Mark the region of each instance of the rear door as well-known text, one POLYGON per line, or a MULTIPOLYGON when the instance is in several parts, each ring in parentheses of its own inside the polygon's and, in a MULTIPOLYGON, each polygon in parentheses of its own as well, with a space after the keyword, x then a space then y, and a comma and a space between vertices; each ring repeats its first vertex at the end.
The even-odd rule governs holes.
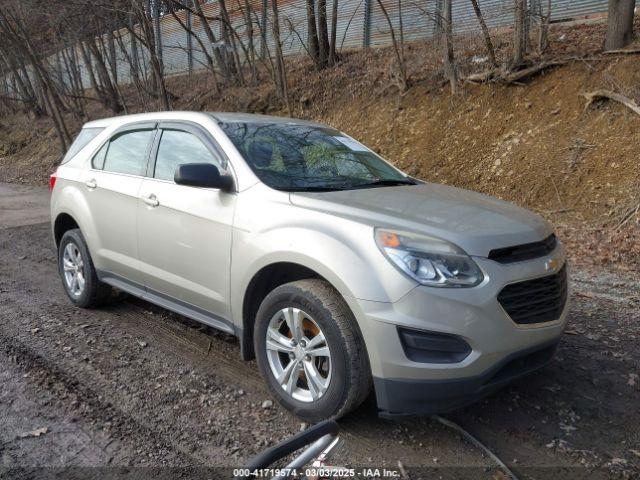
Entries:
POLYGON ((189 123, 160 123, 147 175, 140 188, 138 207, 138 236, 140 267, 144 274, 144 282, 149 294, 180 301, 186 307, 213 319, 211 323, 218 327, 217 321, 225 322, 230 319, 229 294, 229 282, 233 216, 237 194, 211 189, 176 185, 173 180, 177 166, 186 163, 211 163, 217 166, 222 173, 228 172, 227 160, 222 151, 210 134, 200 127, 189 123))
POLYGON ((156 131, 156 123, 133 124, 117 131, 92 158, 91 168, 86 171, 84 181, 85 195, 96 226, 96 237, 91 244, 97 246, 92 253, 96 268, 103 274, 119 280, 123 278, 135 283, 142 284, 138 258, 137 215, 139 192, 147 166, 150 151, 156 131))

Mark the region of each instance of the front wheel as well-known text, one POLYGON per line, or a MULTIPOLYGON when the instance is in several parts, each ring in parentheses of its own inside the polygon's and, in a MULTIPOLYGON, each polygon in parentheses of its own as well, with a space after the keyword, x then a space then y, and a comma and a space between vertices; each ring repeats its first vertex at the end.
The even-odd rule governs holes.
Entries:
POLYGON ((264 299, 257 313, 254 343, 259 368, 272 393, 283 406, 304 420, 314 422, 329 418, 339 418, 355 408, 366 398, 371 389, 371 377, 364 344, 352 313, 339 293, 323 280, 311 279, 289 283, 276 288, 264 299))

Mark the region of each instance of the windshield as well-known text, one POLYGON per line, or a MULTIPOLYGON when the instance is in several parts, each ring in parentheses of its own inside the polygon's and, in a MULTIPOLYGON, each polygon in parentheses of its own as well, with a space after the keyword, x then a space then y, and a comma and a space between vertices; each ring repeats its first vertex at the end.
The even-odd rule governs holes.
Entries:
POLYGON ((366 147, 355 140, 336 130, 328 128, 296 124, 272 123, 222 123, 220 125, 260 180, 272 188, 291 191, 334 190, 408 184, 416 183, 391 166, 366 147))

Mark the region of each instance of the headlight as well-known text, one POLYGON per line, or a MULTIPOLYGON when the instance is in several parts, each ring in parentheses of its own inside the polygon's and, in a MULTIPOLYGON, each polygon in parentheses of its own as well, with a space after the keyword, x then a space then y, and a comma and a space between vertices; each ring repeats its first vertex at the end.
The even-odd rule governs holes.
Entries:
POLYGON ((472 287, 481 283, 483 279, 483 274, 475 262, 461 249, 453 244, 433 237, 406 232, 381 229, 377 228, 375 232, 375 239, 378 246, 386 257, 403 272, 413 279, 424 285, 439 287, 472 287))

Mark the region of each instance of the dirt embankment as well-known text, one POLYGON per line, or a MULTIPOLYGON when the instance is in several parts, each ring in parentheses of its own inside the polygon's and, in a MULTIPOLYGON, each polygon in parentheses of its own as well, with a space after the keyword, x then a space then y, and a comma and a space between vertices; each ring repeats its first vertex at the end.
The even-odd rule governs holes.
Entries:
MULTIPOLYGON (((554 28, 551 37, 552 49, 546 57, 569 58, 567 63, 519 85, 466 85, 454 96, 443 85, 438 50, 426 43, 408 44, 406 54, 411 82, 408 92, 399 96, 393 80, 394 58, 389 48, 344 54, 339 66, 317 74, 306 59, 291 61, 289 74, 293 116, 318 120, 333 125, 369 145, 412 175, 428 180, 480 191, 529 207, 548 217, 579 254, 591 256, 600 263, 614 261, 621 267, 640 264, 640 248, 637 244, 640 185, 640 117, 621 105, 612 103, 596 104, 587 110, 581 93, 604 88, 639 98, 640 72, 637 55, 606 56, 598 53, 603 24, 554 28)), ((54 169, 60 156, 54 130, 47 119, 35 120, 17 116, 0 118, 0 181, 43 184, 54 169)), ((175 109, 245 111, 286 115, 267 79, 256 87, 228 89, 222 98, 214 95, 207 74, 168 79, 169 88, 176 96, 175 109)), ((458 48, 462 72, 480 68, 469 60, 483 48, 473 41, 458 48)), ((112 115, 93 102, 89 112, 91 119, 112 115)), ((126 94, 129 112, 139 111, 133 92, 126 94)), ((499 57, 508 55, 508 44, 496 38, 499 57)))

